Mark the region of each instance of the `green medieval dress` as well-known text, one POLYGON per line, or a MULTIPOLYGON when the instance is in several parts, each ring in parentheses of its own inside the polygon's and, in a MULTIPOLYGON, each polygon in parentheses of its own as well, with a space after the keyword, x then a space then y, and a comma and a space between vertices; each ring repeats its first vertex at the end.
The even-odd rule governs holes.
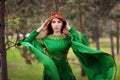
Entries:
POLYGON ((83 45, 88 43, 86 41, 82 34, 81 38, 80 39, 80 34, 73 28, 72 27, 69 31, 70 33, 69 37, 67 37, 63 35, 56 36, 54 35, 50 35, 45 38, 41 39, 43 40, 36 39, 36 37, 39 33, 35 30, 32 31, 30 35, 22 40, 21 40, 19 44, 25 46, 29 47, 30 51, 34 54, 39 61, 39 62, 43 64, 44 68, 44 73, 43 80, 76 80, 72 72, 67 59, 67 56, 69 48, 71 47, 74 53, 78 59, 85 71, 87 75, 88 79, 89 80, 113 80, 115 79, 116 67, 114 60, 111 55, 102 51, 98 50, 92 49, 85 45, 83 45), (48 52, 45 52, 46 51, 48 52))

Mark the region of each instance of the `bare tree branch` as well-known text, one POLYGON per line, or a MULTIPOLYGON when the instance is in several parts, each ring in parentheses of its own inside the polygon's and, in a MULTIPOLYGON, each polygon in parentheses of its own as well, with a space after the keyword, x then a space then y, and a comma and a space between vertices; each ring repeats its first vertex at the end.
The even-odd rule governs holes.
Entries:
POLYGON ((9 40, 6 45, 10 44, 9 43, 9 42, 14 44, 12 45, 7 47, 6 50, 11 49, 9 48, 15 47, 19 39, 19 33, 16 27, 16 33, 17 33, 15 42, 13 42, 9 40))

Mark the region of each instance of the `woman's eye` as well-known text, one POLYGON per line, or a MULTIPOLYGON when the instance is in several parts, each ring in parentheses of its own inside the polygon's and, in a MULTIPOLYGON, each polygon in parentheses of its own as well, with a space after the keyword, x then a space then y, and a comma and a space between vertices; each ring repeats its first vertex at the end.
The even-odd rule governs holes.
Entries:
POLYGON ((61 23, 61 21, 59 20, 55 21, 54 19, 52 22, 53 23, 61 23))
POLYGON ((52 21, 52 23, 55 23, 55 21, 52 21))
POLYGON ((58 21, 58 23, 61 23, 61 21, 58 21))

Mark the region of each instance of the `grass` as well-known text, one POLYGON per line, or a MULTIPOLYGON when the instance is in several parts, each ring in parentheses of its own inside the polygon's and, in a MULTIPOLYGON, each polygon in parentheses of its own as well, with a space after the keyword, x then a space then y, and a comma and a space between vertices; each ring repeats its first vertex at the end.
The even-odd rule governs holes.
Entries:
MULTIPOLYGON (((33 65, 30 65, 26 64, 23 57, 21 57, 19 50, 18 50, 14 48, 13 48, 7 51, 7 53, 8 70, 8 76, 10 80, 42 80, 42 75, 44 74, 42 74, 44 69, 42 64, 38 63, 38 61, 35 61, 31 64, 33 65)), ((75 76, 77 80, 87 80, 87 77, 81 77, 81 66, 76 58, 73 53, 71 49, 70 50, 68 56, 69 62, 75 76)), ((116 53, 115 58, 117 65, 117 71, 116 80, 120 80, 120 55, 117 55, 116 53)), ((101 43, 101 48, 102 46, 101 50, 103 50, 107 52, 110 52, 110 45, 109 45, 107 41, 106 43, 106 38, 104 42, 104 39, 101 43)), ((95 47, 95 44, 93 43, 89 45, 91 46, 89 47, 95 47)))
POLYGON ((42 74, 43 70, 43 68, 42 64, 40 64, 36 61, 32 63, 34 64, 30 65, 26 64, 24 60, 24 58, 22 58, 18 50, 16 49, 12 49, 7 52, 8 53, 7 57, 8 63, 8 73, 9 79, 14 80, 41 80, 42 77, 40 77, 44 74, 42 74))
POLYGON ((115 60, 117 65, 117 71, 116 76, 116 80, 120 80, 120 54, 115 56, 115 60))

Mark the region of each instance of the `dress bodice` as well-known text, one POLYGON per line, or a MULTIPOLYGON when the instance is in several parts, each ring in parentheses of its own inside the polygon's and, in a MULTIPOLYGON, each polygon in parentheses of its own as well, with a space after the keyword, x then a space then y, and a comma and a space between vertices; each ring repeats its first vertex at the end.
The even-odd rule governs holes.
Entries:
POLYGON ((48 54, 53 55, 57 57, 61 57, 62 55, 67 54, 69 48, 70 42, 69 44, 70 40, 68 38, 61 35, 62 36, 54 36, 53 38, 53 35, 51 35, 43 39, 43 42, 48 52, 48 54), (57 39, 57 37, 58 37, 58 38, 57 39))

